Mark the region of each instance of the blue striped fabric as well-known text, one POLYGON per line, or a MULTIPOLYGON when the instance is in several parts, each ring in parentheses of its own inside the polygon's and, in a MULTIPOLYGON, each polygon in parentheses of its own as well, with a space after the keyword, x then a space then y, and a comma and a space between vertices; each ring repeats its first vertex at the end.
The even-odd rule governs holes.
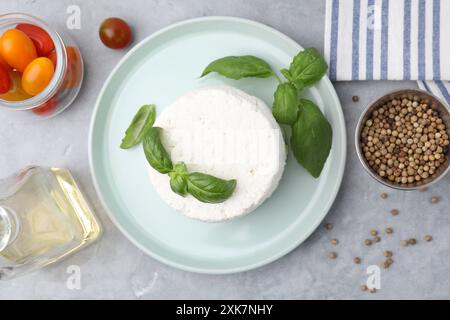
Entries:
POLYGON ((367 80, 417 80, 420 88, 432 92, 450 105, 450 58, 443 58, 450 55, 450 0, 326 0, 325 51, 325 56, 329 64, 329 76, 332 81, 367 80))

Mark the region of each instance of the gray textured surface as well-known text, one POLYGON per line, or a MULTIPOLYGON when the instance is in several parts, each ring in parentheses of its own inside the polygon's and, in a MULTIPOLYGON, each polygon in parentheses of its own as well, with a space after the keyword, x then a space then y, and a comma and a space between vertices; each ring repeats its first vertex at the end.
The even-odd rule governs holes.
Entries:
POLYGON ((413 82, 364 82, 335 84, 344 110, 348 133, 348 162, 342 188, 326 220, 336 224, 330 232, 321 227, 302 245, 282 259, 256 270, 235 275, 215 276, 201 275, 180 271, 164 265, 140 252, 112 225, 97 200, 90 177, 87 155, 88 126, 97 94, 110 71, 125 52, 105 49, 97 38, 97 29, 101 21, 108 16, 120 16, 128 20, 135 30, 135 43, 164 26, 188 18, 209 15, 227 15, 244 17, 265 23, 285 33, 305 46, 323 47, 324 11, 325 1, 287 0, 282 1, 264 0, 243 1, 239 0, 201 0, 153 1, 121 0, 114 1, 48 0, 1 0, 0 12, 18 11, 32 13, 45 19, 58 28, 65 28, 66 9, 69 4, 78 4, 82 11, 82 29, 69 32, 81 47, 86 66, 86 77, 80 96, 71 108, 56 118, 46 121, 29 121, 5 111, 0 112, 0 171, 3 176, 30 164, 69 167, 93 204, 105 227, 105 234, 98 243, 60 263, 40 271, 12 281, 0 283, 0 298, 26 299, 71 298, 79 299, 118 298, 132 299, 201 298, 352 299, 407 298, 450 298, 450 222, 448 192, 450 185, 450 175, 424 193, 389 191, 370 179, 358 162, 353 146, 353 131, 363 106, 372 99, 394 88, 416 87, 413 82), (358 287, 365 282, 367 265, 381 263, 384 248, 394 251, 394 264, 389 270, 380 272, 382 289, 375 294, 361 292, 358 287), (69 290, 66 286, 66 267, 74 264, 80 266, 82 271, 82 290, 69 290), (383 235, 381 243, 368 248, 362 244, 372 228, 382 229, 391 225, 396 231, 390 238, 383 235), (419 243, 413 248, 400 248, 400 239, 418 237, 419 243), (330 261, 325 254, 330 250, 338 251, 339 258, 330 261), (434 241, 428 244, 421 240, 425 233, 433 234, 434 241), (438 204, 431 205, 429 199, 434 194, 442 197, 438 204), (357 255, 363 258, 362 265, 353 265, 352 258, 357 255), (393 217, 387 212, 394 207, 400 210, 399 216, 393 217), (341 243, 334 248, 328 241, 336 236, 341 243), (381 201, 379 194, 384 191, 389 192, 389 198, 381 201), (351 102, 352 95, 359 95, 359 103, 351 102))

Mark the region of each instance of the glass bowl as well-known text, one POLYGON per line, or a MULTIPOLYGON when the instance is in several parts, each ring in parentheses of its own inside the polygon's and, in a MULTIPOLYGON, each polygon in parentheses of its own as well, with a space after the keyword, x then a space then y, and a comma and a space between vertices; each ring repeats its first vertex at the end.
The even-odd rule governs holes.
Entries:
POLYGON ((7 100, 0 95, 0 108, 15 111, 24 111, 36 117, 46 118, 54 116, 68 107, 75 99, 82 85, 84 70, 82 57, 78 47, 68 35, 57 32, 43 21, 30 15, 19 13, 9 13, 11 14, 0 15, 0 36, 7 29, 15 28, 15 25, 23 23, 35 25, 45 30, 51 38, 55 47, 56 61, 56 65, 53 77, 51 81, 43 91, 36 95, 24 100, 16 101, 7 100))

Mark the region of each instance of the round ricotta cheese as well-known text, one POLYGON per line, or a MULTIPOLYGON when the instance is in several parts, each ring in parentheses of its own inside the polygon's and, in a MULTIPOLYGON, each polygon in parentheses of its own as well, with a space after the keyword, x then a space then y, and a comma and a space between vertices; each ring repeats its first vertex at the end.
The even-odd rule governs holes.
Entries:
POLYGON ((263 101, 240 90, 228 86, 204 87, 193 91, 178 98, 158 116, 154 126, 162 128, 162 143, 170 155, 173 163, 184 162, 190 172, 199 172, 209 174, 222 179, 237 179, 237 185, 233 195, 224 202, 213 204, 201 202, 189 194, 183 197, 173 192, 170 187, 168 175, 159 173, 150 166, 148 168, 150 179, 156 191, 167 204, 186 216, 208 222, 218 222, 243 215, 252 211, 270 197, 277 187, 283 173, 287 154, 282 132, 268 107, 263 101))

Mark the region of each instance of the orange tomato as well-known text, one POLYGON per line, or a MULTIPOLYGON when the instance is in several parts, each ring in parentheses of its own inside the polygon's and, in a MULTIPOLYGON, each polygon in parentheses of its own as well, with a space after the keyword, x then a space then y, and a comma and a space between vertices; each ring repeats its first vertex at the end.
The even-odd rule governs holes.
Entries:
POLYGON ((31 98, 31 95, 27 94, 23 89, 21 83, 21 73, 20 73, 16 71, 10 71, 9 73, 11 81, 11 88, 7 93, 3 94, 0 95, 0 98, 5 100, 12 101, 20 101, 25 100, 31 98))
POLYGON ((25 91, 26 92, 31 95, 36 95, 45 89, 50 82, 53 76, 54 72, 54 68, 53 64, 51 60, 45 57, 40 57, 35 59, 28 65, 23 73, 22 78, 22 86, 25 91))
POLYGON ((0 39, 0 51, 4 60, 6 61, 8 65, 20 72, 23 72, 29 63, 37 57, 36 49, 31 39, 23 32, 19 30, 15 29, 9 29, 3 33, 0 39))

